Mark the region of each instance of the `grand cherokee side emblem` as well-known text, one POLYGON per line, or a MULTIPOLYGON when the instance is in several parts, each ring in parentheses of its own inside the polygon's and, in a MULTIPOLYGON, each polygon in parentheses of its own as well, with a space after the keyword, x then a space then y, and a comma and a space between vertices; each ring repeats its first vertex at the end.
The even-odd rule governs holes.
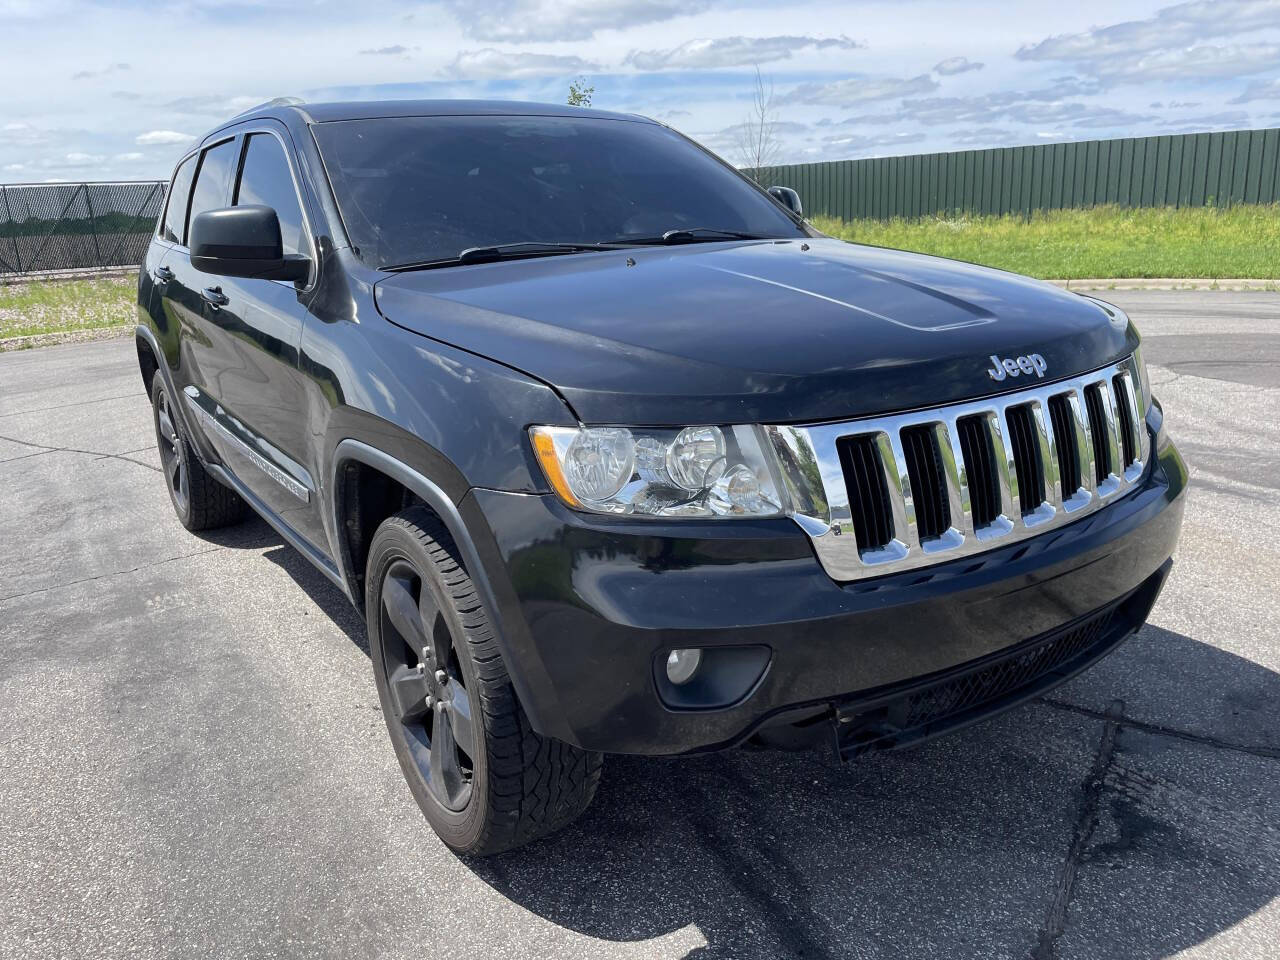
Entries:
POLYGON ((1001 381, 1008 377, 1017 377, 1021 374, 1029 375, 1034 372, 1037 377, 1042 379, 1047 368, 1047 361, 1039 354, 1034 353, 1027 355, 1003 359, 992 354, 990 358, 993 367, 987 370, 988 375, 995 381, 1001 381))

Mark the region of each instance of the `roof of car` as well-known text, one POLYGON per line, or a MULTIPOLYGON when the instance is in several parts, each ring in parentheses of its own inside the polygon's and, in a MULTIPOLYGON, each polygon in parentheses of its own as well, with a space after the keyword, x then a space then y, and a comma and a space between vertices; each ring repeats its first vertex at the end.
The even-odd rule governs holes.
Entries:
POLYGON ((395 100, 311 103, 282 99, 264 104, 236 117, 237 122, 252 116, 279 116, 286 111, 297 111, 310 122, 319 123, 348 120, 417 116, 511 116, 560 116, 639 121, 648 119, 639 116, 572 106, 517 101, 471 100, 395 100))

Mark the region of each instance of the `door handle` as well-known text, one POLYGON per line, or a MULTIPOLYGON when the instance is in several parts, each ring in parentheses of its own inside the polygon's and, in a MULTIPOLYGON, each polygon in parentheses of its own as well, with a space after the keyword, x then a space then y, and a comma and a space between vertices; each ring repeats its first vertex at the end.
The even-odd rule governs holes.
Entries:
POLYGON ((161 265, 152 272, 153 279, 158 283, 164 284, 170 282, 174 276, 173 271, 169 268, 161 265))
POLYGON ((211 287, 202 289, 201 295, 204 300, 216 309, 229 303, 229 298, 221 291, 220 287, 211 287))

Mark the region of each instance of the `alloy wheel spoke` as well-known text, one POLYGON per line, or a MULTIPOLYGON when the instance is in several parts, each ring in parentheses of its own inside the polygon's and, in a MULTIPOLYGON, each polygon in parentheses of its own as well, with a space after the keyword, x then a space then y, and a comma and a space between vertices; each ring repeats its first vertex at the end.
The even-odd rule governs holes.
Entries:
POLYGON ((413 600, 410 580, 394 573, 385 578, 382 593, 383 607, 400 636, 413 650, 420 660, 424 660, 428 641, 418 604, 413 600))
POLYGON ((432 647, 431 654, 431 660, 435 670, 448 670, 452 645, 452 639, 448 623, 432 600, 433 614, 430 619, 423 619, 429 628, 432 647))
POLYGON ((181 482, 179 474, 181 463, 180 458, 175 454, 164 463, 166 472, 171 488, 177 491, 181 489, 181 482))
POLYGON ((175 431, 172 419, 170 417, 167 409, 167 405, 162 402, 158 408, 158 420, 163 440, 172 446, 172 439, 175 435, 175 431))
POLYGON ((457 746, 449 714, 441 704, 437 704, 433 720, 430 744, 429 767, 431 788, 446 805, 453 805, 465 785, 457 754, 457 746))
POLYGON ((465 688, 456 681, 451 681, 449 698, 444 701, 444 708, 449 719, 452 733, 457 745, 468 758, 475 759, 475 737, 470 698, 465 688))
POLYGON ((396 669, 390 678, 389 684, 396 704, 398 714, 402 722, 407 723, 419 722, 429 711, 425 700, 431 688, 428 679, 421 670, 415 667, 401 667, 396 669))

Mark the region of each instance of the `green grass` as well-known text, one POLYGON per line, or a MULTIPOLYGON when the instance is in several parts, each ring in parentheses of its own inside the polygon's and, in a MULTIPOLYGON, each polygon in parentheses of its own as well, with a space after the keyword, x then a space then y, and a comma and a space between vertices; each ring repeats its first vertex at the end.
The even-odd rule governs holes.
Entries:
POLYGON ((1280 205, 1227 208, 1152 208, 1130 209, 1114 207, 1038 212, 1029 221, 1018 216, 959 216, 908 220, 845 222, 822 216, 812 218, 815 228, 849 241, 933 254, 983 264, 1045 279, 1119 278, 1280 279, 1280 205))
POLYGON ((46 334, 93 330, 136 323, 136 279, 131 276, 73 280, 34 281, 0 285, 0 339, 46 334))

